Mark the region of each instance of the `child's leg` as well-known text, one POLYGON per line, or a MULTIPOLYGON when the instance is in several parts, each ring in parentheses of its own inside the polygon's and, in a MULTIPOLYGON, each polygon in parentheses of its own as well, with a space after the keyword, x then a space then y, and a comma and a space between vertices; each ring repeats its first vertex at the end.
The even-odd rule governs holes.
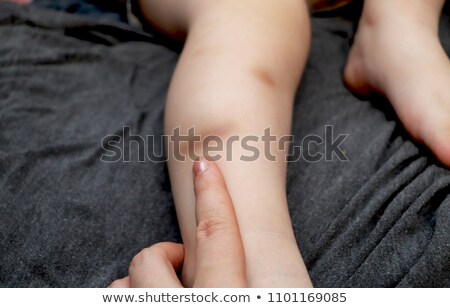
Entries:
POLYGON ((450 61, 440 43, 438 35, 438 27, 439 17, 445 0, 365 0, 364 9, 356 37, 344 74, 344 78, 348 86, 356 92, 363 95, 375 91, 387 96, 407 130, 415 139, 426 144, 443 163, 450 167, 450 93, 448 89, 450 82, 450 61))
MULTIPOLYGON (((241 0, 237 1, 221 0, 159 0, 142 0, 141 7, 146 18, 163 32, 176 39, 182 39, 187 32, 187 40, 172 81, 167 100, 165 128, 167 134, 172 135, 176 126, 181 128, 181 134, 187 134, 188 128, 195 127, 197 135, 204 137, 210 135, 218 136, 225 142, 230 135, 243 137, 249 135, 259 136, 259 141, 251 144, 261 148, 261 157, 252 163, 240 161, 241 154, 249 155, 237 141, 233 145, 233 162, 227 162, 223 159, 218 162, 233 200, 238 218, 246 255, 246 263, 250 286, 284 286, 297 287, 310 285, 309 278, 296 244, 287 207, 285 188, 286 165, 283 151, 271 151, 277 157, 274 163, 264 158, 262 137, 265 128, 272 127, 272 136, 290 135, 293 99, 304 67, 309 47, 310 34, 307 8, 303 0, 241 0)), ((191 173, 192 160, 181 162, 174 158, 174 147, 172 142, 169 147, 169 168, 179 223, 186 250, 186 255, 183 279, 187 285, 191 285, 195 263, 195 226, 193 186, 191 173)), ((209 235, 214 237, 214 223, 209 235)), ((199 145, 197 154, 203 151, 199 145)), ((230 152, 222 151, 222 156, 230 152)))

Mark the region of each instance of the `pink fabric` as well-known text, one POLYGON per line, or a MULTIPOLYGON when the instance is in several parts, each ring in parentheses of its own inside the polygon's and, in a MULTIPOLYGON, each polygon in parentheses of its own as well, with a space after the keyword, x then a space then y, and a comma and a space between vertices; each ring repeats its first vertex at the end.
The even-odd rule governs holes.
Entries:
POLYGON ((0 0, 0 2, 10 2, 17 3, 23 5, 28 4, 32 2, 32 0, 0 0))

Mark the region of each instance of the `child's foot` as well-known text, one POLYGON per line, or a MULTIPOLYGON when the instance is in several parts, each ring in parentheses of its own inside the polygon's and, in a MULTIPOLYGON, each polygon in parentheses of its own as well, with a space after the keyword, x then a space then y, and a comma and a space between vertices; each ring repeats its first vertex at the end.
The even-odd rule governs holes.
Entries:
POLYGON ((350 55, 344 73, 344 80, 349 89, 360 95, 367 95, 374 91, 387 96, 408 132, 417 140, 427 145, 443 164, 450 166, 450 61, 440 43, 437 31, 437 22, 440 10, 436 5, 442 0, 422 1, 398 0, 366 0, 364 10, 350 55))

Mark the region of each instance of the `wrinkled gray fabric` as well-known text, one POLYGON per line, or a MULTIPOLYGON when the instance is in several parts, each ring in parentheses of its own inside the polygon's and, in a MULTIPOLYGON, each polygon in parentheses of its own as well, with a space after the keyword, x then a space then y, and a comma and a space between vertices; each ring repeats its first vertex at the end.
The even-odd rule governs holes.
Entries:
MULTIPOLYGON (((177 53, 161 45, 151 36, 122 24, 109 23, 62 13, 0 3, 0 286, 8 287, 101 287, 126 274, 130 259, 143 248, 160 241, 181 241, 164 163, 100 163, 103 136, 121 133, 123 126, 131 126, 133 135, 161 135, 165 95, 177 58, 177 53)), ((334 125, 334 134, 350 134, 341 147, 351 160, 311 163, 301 160, 289 164, 287 189, 291 215, 298 242, 314 283, 317 287, 450 287, 450 172, 439 165, 426 150, 410 140, 387 103, 377 97, 368 102, 355 98, 342 86, 341 73, 354 31, 352 22, 341 18, 313 19, 314 37, 311 56, 297 98, 293 128, 296 142, 308 134, 324 135, 325 125, 334 125)), ((450 52, 449 5, 442 20, 441 34, 446 50, 450 52)), ((156 146, 154 152, 161 153, 161 147, 156 146)))

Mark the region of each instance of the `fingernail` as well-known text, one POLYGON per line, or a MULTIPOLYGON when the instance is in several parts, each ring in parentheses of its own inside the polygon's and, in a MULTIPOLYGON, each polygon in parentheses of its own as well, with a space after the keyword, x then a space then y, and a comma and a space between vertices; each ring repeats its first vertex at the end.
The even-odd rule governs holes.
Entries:
POLYGON ((194 164, 193 168, 194 174, 195 177, 199 175, 201 173, 207 170, 208 168, 208 162, 204 157, 200 157, 199 160, 195 161, 194 164))

